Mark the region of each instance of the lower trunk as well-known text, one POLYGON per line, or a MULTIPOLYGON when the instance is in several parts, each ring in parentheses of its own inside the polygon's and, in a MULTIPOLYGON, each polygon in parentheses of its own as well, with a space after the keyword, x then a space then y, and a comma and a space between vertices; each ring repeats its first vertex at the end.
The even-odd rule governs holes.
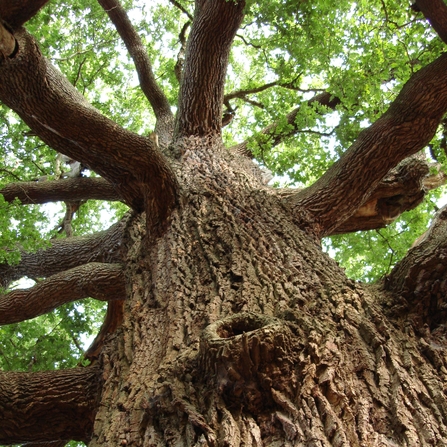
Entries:
POLYGON ((99 360, 104 370, 103 395, 90 446, 130 445, 135 446, 388 446, 447 445, 447 403, 444 392, 446 365, 440 349, 427 334, 423 337, 403 317, 388 319, 382 308, 391 306, 393 296, 374 288, 365 288, 346 278, 343 271, 323 252, 318 244, 299 229, 271 192, 252 188, 251 180, 236 169, 231 171, 214 160, 206 166, 200 157, 185 158, 182 173, 183 179, 194 178, 182 197, 182 205, 173 215, 167 233, 155 242, 146 234, 144 216, 135 217, 128 234, 127 273, 129 285, 122 326, 106 343, 99 360), (212 176, 202 176, 211 164, 215 170, 212 176), (427 345, 439 355, 427 356, 427 345))

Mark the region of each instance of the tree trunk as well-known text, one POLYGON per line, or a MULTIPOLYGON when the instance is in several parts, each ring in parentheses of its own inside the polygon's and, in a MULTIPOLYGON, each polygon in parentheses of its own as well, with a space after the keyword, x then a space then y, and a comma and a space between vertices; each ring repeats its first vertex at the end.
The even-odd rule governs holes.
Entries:
POLYGON ((135 217, 126 236, 128 293, 122 326, 107 342, 98 361, 103 369, 105 384, 90 446, 132 445, 137 446, 385 446, 446 445, 447 404, 443 385, 447 371, 441 351, 435 361, 425 354, 434 341, 421 335, 402 314, 395 318, 384 310, 394 305, 393 296, 377 288, 367 288, 347 279, 343 271, 324 253, 316 242, 299 229, 274 193, 261 187, 244 171, 215 148, 198 147, 185 156, 180 176, 185 187, 181 207, 174 212, 169 228, 162 238, 155 241, 147 234, 143 215, 135 217))

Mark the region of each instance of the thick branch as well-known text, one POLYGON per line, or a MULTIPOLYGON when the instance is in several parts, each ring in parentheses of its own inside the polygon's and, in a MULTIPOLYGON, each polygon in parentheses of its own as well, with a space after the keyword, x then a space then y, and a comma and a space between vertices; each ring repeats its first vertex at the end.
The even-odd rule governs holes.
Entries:
POLYGON ((421 11, 442 40, 447 44, 447 6, 443 0, 416 0, 415 7, 421 11))
POLYGON ((109 263, 118 263, 122 261, 122 239, 124 229, 127 219, 125 218, 115 224, 107 230, 90 236, 56 239, 51 241, 51 246, 33 253, 22 252, 20 263, 14 266, 10 266, 6 264, 0 264, 0 287, 7 287, 11 282, 19 279, 25 276, 32 278, 40 278, 47 277, 78 266, 92 262, 109 263))
POLYGON ((179 107, 176 129, 177 137, 196 135, 196 136, 219 135, 221 131, 222 116, 223 91, 230 48, 236 32, 242 20, 245 1, 207 0, 197 0, 194 19, 187 46, 184 68, 180 90, 179 107))
MULTIPOLYGON (((296 134, 300 130, 296 123, 296 118, 301 109, 302 108, 298 107, 286 115, 286 124, 289 126, 284 130, 278 131, 278 129, 284 127, 284 122, 279 123, 275 122, 268 126, 259 133, 259 142, 257 143, 261 151, 265 149, 268 150, 279 144, 287 138, 296 134)), ((340 99, 332 96, 329 92, 324 92, 310 99, 307 103, 308 105, 317 104, 327 107, 330 110, 334 110, 336 106, 340 104, 340 99)), ((253 153, 248 148, 248 141, 246 141, 230 148, 230 150, 250 158, 254 157, 253 153)))
POLYGON ((435 175, 428 176, 429 171, 429 167, 425 161, 418 158, 411 158, 405 160, 389 173, 379 184, 367 201, 356 212, 356 213, 334 230, 332 234, 339 234, 357 231, 363 231, 382 228, 388 225, 404 212, 413 209, 419 205, 423 200, 427 191, 437 188, 446 182, 446 175, 441 172, 435 175))
POLYGON ((89 297, 104 301, 117 300, 123 299, 126 295, 124 275, 120 264, 89 263, 54 275, 28 289, 17 289, 0 297, 0 325, 23 321, 47 313, 65 303, 89 297))
POLYGON ((101 386, 101 378, 99 369, 94 367, 47 372, 32 373, 0 372, 0 444, 5 445, 27 442, 42 442, 69 439, 88 442, 91 436, 95 414, 96 414, 101 386))
POLYGON ((49 0, 2 0, 0 3, 0 17, 7 22, 10 27, 15 30, 33 17, 49 0))
POLYGON ((303 226, 309 225, 313 231, 320 237, 330 234, 353 214, 365 203, 384 176, 403 159, 417 152, 430 142, 447 108, 447 55, 443 54, 435 61, 412 76, 385 114, 371 126, 360 134, 356 141, 338 161, 312 186, 297 193, 289 203, 296 211, 296 217, 306 215, 303 226))
POLYGON ((438 212, 430 229, 419 238, 402 261, 397 264, 385 282, 385 288, 402 296, 408 300, 411 311, 433 327, 441 322, 445 323, 447 316, 446 298, 447 294, 447 205, 438 212))
POLYGON ((99 177, 94 178, 80 177, 57 180, 10 183, 0 190, 0 194, 2 194, 7 202, 11 202, 16 198, 20 200, 22 204, 42 204, 50 202, 63 201, 79 201, 91 199, 113 201, 119 201, 121 198, 111 183, 104 179, 99 177))
POLYGON ((21 117, 43 141, 58 151, 65 154, 87 166, 115 185, 127 204, 136 209, 141 210, 145 207, 151 208, 151 216, 155 222, 163 223, 176 202, 177 184, 173 172, 154 142, 149 139, 127 131, 102 115, 88 103, 72 85, 42 56, 34 39, 23 29, 14 34, 19 44, 19 50, 14 58, 3 60, 0 66, 0 100, 17 112, 21 117))
POLYGON ((101 5, 108 15, 122 39, 134 62, 138 75, 141 88, 151 105, 157 118, 157 122, 155 130, 160 139, 160 145, 164 147, 169 143, 168 137, 172 137, 174 118, 168 101, 155 79, 150 61, 147 52, 140 37, 133 26, 126 12, 118 0, 98 0, 99 4, 101 5))

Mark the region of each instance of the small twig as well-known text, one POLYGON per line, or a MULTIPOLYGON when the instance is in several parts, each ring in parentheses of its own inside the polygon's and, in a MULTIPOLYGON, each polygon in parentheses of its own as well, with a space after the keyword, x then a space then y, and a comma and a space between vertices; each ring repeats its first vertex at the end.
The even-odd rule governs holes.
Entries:
POLYGON ((185 14, 186 14, 190 21, 194 20, 193 19, 193 17, 178 1, 174 0, 169 0, 171 4, 172 4, 179 9, 185 14))

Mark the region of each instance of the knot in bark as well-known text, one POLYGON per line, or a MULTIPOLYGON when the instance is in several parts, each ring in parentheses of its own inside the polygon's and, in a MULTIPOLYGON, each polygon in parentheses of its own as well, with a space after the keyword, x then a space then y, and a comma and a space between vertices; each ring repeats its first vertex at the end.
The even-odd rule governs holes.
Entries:
POLYGON ((253 414, 258 414, 275 405, 272 391, 277 390, 291 396, 296 388, 297 378, 295 368, 297 358, 293 348, 293 334, 289 327, 280 320, 270 317, 253 313, 241 313, 223 319, 208 326, 202 334, 200 346, 200 369, 226 403, 229 408, 237 409, 243 407, 249 410, 253 414))

